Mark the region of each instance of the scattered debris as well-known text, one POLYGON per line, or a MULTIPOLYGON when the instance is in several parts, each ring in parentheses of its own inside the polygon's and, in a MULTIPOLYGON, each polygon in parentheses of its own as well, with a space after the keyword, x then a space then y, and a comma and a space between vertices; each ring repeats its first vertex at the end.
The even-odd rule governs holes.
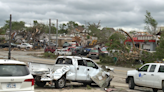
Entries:
POLYGON ((107 92, 111 92, 116 90, 117 89, 109 88, 108 88, 103 89, 107 92))

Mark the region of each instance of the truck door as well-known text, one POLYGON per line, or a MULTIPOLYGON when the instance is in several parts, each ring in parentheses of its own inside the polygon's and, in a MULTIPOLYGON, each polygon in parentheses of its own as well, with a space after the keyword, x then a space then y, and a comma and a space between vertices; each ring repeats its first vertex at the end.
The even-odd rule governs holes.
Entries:
POLYGON ((26 48, 26 44, 22 44, 22 48, 26 48))
POLYGON ((77 69, 76 72, 77 70, 76 75, 76 81, 86 81, 87 77, 87 72, 86 65, 85 61, 81 59, 82 60, 77 60, 78 66, 77 65, 77 69))
POLYGON ((145 78, 146 83, 145 86, 152 87, 157 86, 153 84, 158 80, 156 80, 157 78, 157 74, 156 76, 154 72, 155 72, 156 65, 152 64, 150 67, 150 68, 145 76, 146 76, 146 80, 145 78))
POLYGON ((155 70, 154 76, 156 77, 154 80, 154 87, 158 87, 156 88, 161 87, 161 83, 162 85, 161 80, 163 79, 164 69, 164 65, 161 65, 157 66, 157 68, 155 70))
POLYGON ((95 76, 99 71, 98 67, 93 61, 89 60, 85 60, 87 64, 87 77, 86 81, 91 81, 90 75, 91 76, 95 76))
POLYGON ((143 86, 146 84, 146 80, 147 76, 146 77, 149 66, 149 64, 143 66, 139 69, 138 70, 138 71, 135 75, 135 76, 134 80, 136 84, 143 86))

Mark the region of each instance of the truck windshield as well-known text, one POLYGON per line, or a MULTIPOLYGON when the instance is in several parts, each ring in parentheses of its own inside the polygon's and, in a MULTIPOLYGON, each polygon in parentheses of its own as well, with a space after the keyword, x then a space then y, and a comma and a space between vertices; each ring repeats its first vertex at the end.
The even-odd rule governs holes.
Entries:
POLYGON ((72 66, 72 59, 68 58, 58 58, 57 62, 55 63, 58 64, 71 64, 72 66))
POLYGON ((29 71, 27 67, 25 66, 27 65, 23 65, 9 64, 0 64, 0 77, 2 77, 9 76, 7 77, 11 76, 9 77, 18 76, 22 76, 29 75, 29 71))
POLYGON ((98 50, 92 50, 89 52, 98 52, 98 50))

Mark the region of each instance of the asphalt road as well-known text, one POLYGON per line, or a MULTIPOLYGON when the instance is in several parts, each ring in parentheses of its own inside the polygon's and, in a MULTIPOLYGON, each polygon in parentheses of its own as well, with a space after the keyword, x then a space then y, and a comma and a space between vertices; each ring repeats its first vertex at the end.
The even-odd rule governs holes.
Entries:
MULTIPOLYGON (((113 88, 118 90, 116 91, 111 91, 114 92, 153 92, 152 89, 148 88, 139 87, 135 87, 135 90, 129 90, 128 88, 128 84, 125 83, 126 73, 128 70, 132 70, 132 68, 125 68, 123 67, 109 66, 115 69, 114 70, 115 73, 110 73, 115 76, 114 77, 114 78, 111 83, 111 87, 115 87, 113 88)), ((43 50, 39 50, 37 51, 11 51, 11 57, 17 60, 25 62, 25 63, 30 62, 34 62, 45 63, 54 64, 55 60, 56 59, 47 59, 35 57, 31 55, 28 54, 41 53, 43 53, 43 50)), ((90 86, 93 88, 90 90, 88 89, 81 84, 77 84, 73 85, 74 84, 67 84, 72 86, 69 86, 63 89, 56 89, 51 87, 47 87, 43 88, 35 87, 35 92, 53 92, 51 91, 60 92, 62 91, 67 92, 77 92, 78 90, 82 90, 81 92, 83 91, 88 92, 92 91, 93 92, 104 92, 104 90, 99 88, 100 87, 94 86, 90 86)), ((3 51, 5 50, 0 49, 0 59, 2 58, 6 58, 7 60, 8 56, 8 51, 3 51)), ((99 60, 94 60, 95 62, 99 62, 99 60)), ((163 91, 159 91, 157 92, 161 92, 163 91)))

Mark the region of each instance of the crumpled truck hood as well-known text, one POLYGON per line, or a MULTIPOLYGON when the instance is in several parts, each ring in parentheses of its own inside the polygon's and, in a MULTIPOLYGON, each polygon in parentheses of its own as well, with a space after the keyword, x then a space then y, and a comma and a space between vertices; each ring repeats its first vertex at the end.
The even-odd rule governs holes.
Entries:
POLYGON ((104 69, 100 69, 100 70, 97 74, 93 76, 90 74, 88 75, 91 77, 92 81, 94 81, 98 86, 103 88, 108 87, 106 86, 110 83, 109 82, 115 77, 111 75, 110 74, 108 70, 108 67, 106 67, 105 71, 104 69))

